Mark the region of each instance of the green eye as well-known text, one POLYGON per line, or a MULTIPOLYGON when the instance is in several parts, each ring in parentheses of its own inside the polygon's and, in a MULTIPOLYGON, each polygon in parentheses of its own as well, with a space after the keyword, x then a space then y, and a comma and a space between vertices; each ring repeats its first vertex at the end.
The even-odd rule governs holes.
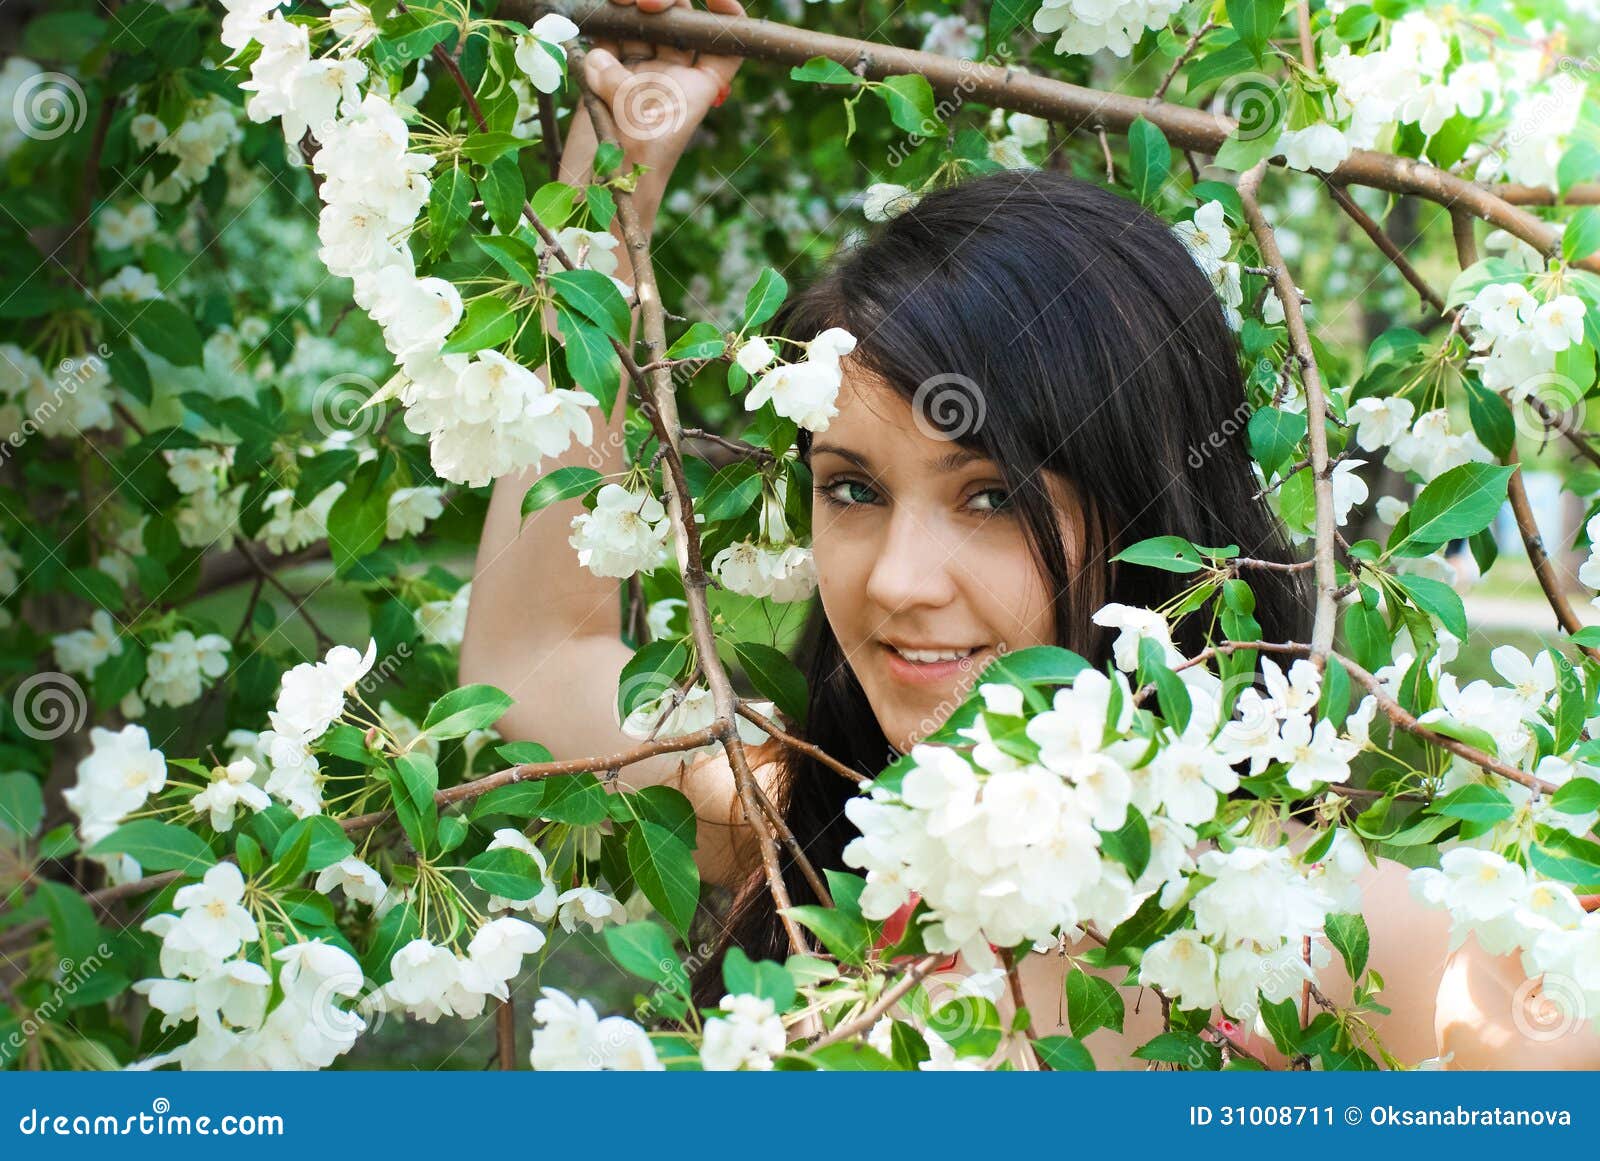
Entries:
POLYGON ((1010 509, 1012 505, 1009 492, 1000 488, 991 488, 976 494, 973 498, 973 502, 980 510, 991 511, 1001 511, 1010 509), (979 503, 985 497, 996 497, 1000 499, 992 499, 987 503, 979 503))
POLYGON ((877 496, 871 488, 857 480, 846 479, 817 487, 816 491, 827 501, 842 507, 847 507, 873 503, 877 496))

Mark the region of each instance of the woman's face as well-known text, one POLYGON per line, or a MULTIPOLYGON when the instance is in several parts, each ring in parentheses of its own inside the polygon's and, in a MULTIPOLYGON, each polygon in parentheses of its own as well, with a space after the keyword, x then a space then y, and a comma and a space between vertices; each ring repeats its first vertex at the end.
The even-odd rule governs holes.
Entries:
MULTIPOLYGON (((821 597, 827 618, 889 742, 902 752, 939 726, 971 691, 982 668, 998 655, 1055 641, 1051 587, 1031 554, 1022 517, 1013 507, 996 464, 916 423, 911 403, 898 392, 853 367, 847 357, 836 417, 813 441, 810 463, 814 478, 813 548, 821 597)), ((1077 557, 1076 521, 1064 504, 1063 534, 1070 556, 1077 557)), ((1052 479, 1052 489, 1062 498, 1067 490, 1052 479)))

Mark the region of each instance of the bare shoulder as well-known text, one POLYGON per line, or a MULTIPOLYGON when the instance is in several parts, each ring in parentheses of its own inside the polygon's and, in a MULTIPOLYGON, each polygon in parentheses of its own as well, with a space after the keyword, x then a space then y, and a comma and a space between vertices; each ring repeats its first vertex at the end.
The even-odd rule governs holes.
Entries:
MULTIPOLYGON (((704 880, 730 886, 742 883, 759 858, 727 754, 721 747, 700 750, 680 761, 677 775, 665 783, 682 792, 694 807, 697 824, 696 861, 704 880)), ((746 745, 745 752, 755 780, 770 797, 776 785, 783 743, 771 738, 757 745, 746 745)))

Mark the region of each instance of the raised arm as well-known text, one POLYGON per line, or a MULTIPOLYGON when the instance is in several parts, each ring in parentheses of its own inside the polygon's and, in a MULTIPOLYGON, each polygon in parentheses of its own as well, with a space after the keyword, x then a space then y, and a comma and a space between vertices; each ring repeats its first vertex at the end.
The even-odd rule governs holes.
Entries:
MULTIPOLYGON (((537 478, 565 465, 589 466, 612 478, 625 469, 624 402, 619 398, 609 423, 598 416, 592 445, 573 447, 559 459, 496 481, 479 548, 460 662, 461 681, 496 684, 516 699, 498 727, 507 738, 538 740, 559 758, 618 752, 639 744, 620 730, 614 707, 620 675, 632 652, 621 640, 621 599, 618 581, 597 576, 581 566, 568 540, 572 519, 584 511, 579 499, 552 504, 522 521, 522 497, 537 478)), ((651 167, 635 189, 634 202, 646 231, 650 229, 674 166, 688 140, 738 66, 740 59, 661 48, 653 58, 624 64, 650 54, 650 45, 599 43, 586 57, 586 79, 612 110, 624 150, 624 173, 635 163, 651 167), (641 124, 625 112, 643 106, 667 113, 664 122, 641 124), (648 85, 649 101, 638 95, 648 85)), ((742 819, 725 759, 704 759, 686 766, 670 753, 627 767, 621 778, 628 787, 668 783, 687 793, 700 819, 698 858, 702 875, 715 882, 732 880, 745 859, 742 819)), ((589 180, 597 144, 590 118, 580 103, 572 119, 562 156, 561 181, 579 185, 589 180)), ((709 11, 741 16, 739 0, 708 0, 709 11)), ((619 245, 617 277, 632 283, 633 271, 625 246, 619 245)), ((656 12, 690 0, 637 0, 642 11, 656 12)))

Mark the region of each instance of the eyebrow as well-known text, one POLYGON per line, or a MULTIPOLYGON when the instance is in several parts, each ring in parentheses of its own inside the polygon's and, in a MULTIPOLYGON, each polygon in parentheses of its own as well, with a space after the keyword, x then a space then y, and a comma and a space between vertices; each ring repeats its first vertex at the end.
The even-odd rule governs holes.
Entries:
MULTIPOLYGON (((813 443, 811 450, 812 454, 831 453, 854 463, 869 472, 873 472, 872 464, 868 458, 857 452, 833 443, 819 441, 813 443)), ((934 470, 941 471, 952 470, 967 463, 984 458, 981 454, 963 447, 957 446, 942 456, 931 465, 934 470)))

